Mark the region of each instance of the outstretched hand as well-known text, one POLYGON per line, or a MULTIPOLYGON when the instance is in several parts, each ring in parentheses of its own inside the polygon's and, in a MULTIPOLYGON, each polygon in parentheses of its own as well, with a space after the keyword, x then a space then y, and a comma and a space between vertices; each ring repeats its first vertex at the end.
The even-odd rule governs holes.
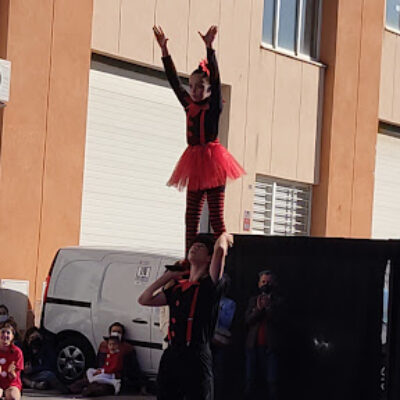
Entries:
POLYGON ((206 34, 204 35, 200 32, 198 32, 200 36, 204 42, 207 48, 212 48, 212 44, 217 34, 218 29, 216 25, 212 25, 208 30, 206 34))
POLYGON ((166 37, 161 27, 162 26, 158 26, 154 25, 153 27, 153 31, 156 39, 161 49, 166 48, 167 42, 170 39, 166 38, 166 37))

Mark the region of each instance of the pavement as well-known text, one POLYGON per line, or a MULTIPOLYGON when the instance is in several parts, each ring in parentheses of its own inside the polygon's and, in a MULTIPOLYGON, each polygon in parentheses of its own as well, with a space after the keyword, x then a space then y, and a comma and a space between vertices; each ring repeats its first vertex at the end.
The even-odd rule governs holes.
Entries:
MULTIPOLYGON (((28 389, 24 389, 23 392, 22 400, 56 400, 65 399, 69 400, 76 399, 86 399, 83 397, 78 395, 68 394, 61 394, 54 391, 40 391, 28 389)), ((102 400, 154 400, 157 398, 152 395, 145 395, 147 396, 132 394, 123 394, 116 396, 108 396, 98 397, 95 399, 102 400)), ((95 398, 86 398, 92 400, 95 398)))

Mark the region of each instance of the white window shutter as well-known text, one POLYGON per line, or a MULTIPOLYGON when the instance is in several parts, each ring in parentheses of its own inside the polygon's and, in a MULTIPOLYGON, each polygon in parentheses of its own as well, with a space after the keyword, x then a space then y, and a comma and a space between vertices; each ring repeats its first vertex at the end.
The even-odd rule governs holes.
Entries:
POLYGON ((309 235, 310 227, 311 192, 311 187, 303 184, 273 180, 273 179, 260 176, 257 176, 255 186, 253 210, 253 227, 252 232, 256 234, 273 235, 298 236, 305 236, 309 235))

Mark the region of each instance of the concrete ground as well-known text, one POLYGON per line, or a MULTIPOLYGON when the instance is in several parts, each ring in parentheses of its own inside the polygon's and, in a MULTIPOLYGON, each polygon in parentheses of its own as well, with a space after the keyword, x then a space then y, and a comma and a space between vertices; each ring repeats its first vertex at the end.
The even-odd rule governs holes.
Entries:
MULTIPOLYGON (((28 389, 24 389, 23 393, 22 400, 57 400, 64 399, 68 400, 77 399, 85 399, 79 395, 67 394, 60 394, 56 392, 52 391, 40 391, 28 389)), ((152 395, 142 396, 144 395, 137 395, 133 394, 131 395, 125 394, 115 396, 108 396, 93 398, 89 399, 110 400, 154 400, 157 398, 152 395)))

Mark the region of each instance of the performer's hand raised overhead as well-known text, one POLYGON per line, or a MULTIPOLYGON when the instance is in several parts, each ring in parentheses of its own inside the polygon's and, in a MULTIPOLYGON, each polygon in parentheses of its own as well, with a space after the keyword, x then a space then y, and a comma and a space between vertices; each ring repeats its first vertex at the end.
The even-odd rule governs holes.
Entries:
POLYGON ((164 57, 168 56, 168 54, 167 43, 169 39, 167 38, 166 37, 160 25, 158 28, 155 24, 153 27, 153 30, 156 40, 160 47, 162 51, 162 56, 164 57))
POLYGON ((199 31, 198 33, 203 40, 207 48, 212 48, 212 44, 217 34, 218 28, 217 30, 217 26, 213 25, 208 29, 208 30, 206 34, 204 35, 199 31))

